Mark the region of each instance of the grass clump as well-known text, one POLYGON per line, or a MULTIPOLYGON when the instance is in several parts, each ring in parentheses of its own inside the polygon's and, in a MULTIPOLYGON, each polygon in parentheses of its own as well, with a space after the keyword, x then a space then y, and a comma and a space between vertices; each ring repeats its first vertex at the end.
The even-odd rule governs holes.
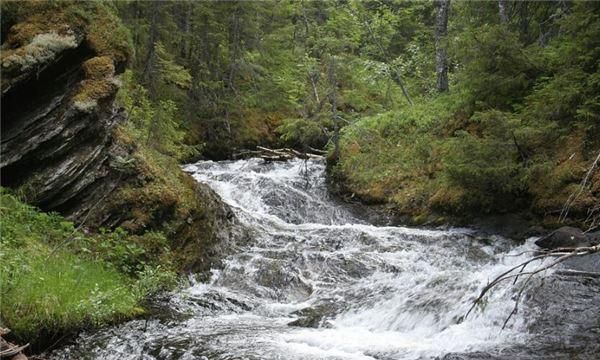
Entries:
POLYGON ((40 345, 69 332, 110 323, 142 314, 144 310, 141 304, 145 298, 157 291, 174 285, 175 276, 171 269, 164 238, 161 234, 152 233, 130 237, 124 230, 88 235, 76 229, 71 222, 56 214, 47 214, 21 202, 18 198, 2 189, 0 211, 2 219, 0 247, 0 321, 2 326, 10 328, 15 336, 22 341, 40 345))
POLYGON ((68 253, 59 253, 50 257, 34 256, 21 266, 18 274, 13 273, 6 289, 2 290, 2 322, 21 338, 36 341, 42 330, 52 336, 63 331, 101 325, 123 318, 128 318, 142 313, 143 309, 138 306, 139 298, 136 293, 130 290, 130 282, 115 270, 89 260, 85 260, 68 253))

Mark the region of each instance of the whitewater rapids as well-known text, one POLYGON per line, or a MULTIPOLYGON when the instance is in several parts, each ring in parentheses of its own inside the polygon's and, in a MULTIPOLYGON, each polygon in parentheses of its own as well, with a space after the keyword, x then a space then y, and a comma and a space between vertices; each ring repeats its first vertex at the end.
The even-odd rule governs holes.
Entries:
MULTIPOLYGON (((553 347, 562 334, 570 340, 583 330, 570 327, 572 334, 564 334, 560 311, 544 316, 545 307, 534 296, 526 297, 503 331, 502 325, 514 306, 514 295, 519 288, 507 283, 491 292, 484 303, 467 318, 463 318, 477 294, 491 279, 528 258, 535 247, 531 238, 521 245, 498 236, 482 237, 467 229, 428 230, 402 227, 377 227, 369 224, 328 195, 325 180, 325 166, 321 161, 298 161, 267 163, 259 159, 222 162, 203 161, 183 167, 198 181, 209 184, 232 209, 247 233, 218 269, 213 269, 209 283, 195 283, 170 295, 168 306, 174 314, 135 321, 80 336, 75 343, 54 353, 53 359, 168 359, 269 360, 350 359, 357 360, 461 358, 476 359, 550 358, 568 356, 564 346, 553 347)), ((567 288, 585 295, 579 303, 568 305, 583 308, 599 303, 598 288, 568 283, 567 288)), ((598 332, 590 337, 571 342, 581 359, 592 358, 599 345, 587 345, 590 338, 598 340, 598 332)), ((551 293, 565 282, 545 290, 543 280, 533 280, 529 286, 540 294, 551 293)), ((592 317, 591 329, 597 332, 600 326, 592 317)), ((582 312, 582 317, 597 316, 598 312, 582 312)))

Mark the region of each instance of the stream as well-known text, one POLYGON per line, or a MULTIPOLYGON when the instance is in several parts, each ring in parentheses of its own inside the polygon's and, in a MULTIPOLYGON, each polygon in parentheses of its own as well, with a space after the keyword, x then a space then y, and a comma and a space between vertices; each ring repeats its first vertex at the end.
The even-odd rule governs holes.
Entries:
POLYGON ((471 230, 458 228, 434 230, 402 227, 373 226, 328 194, 325 181, 325 166, 321 161, 296 161, 268 163, 258 159, 216 162, 204 161, 184 167, 198 181, 206 183, 230 205, 247 233, 219 268, 213 270, 208 283, 198 283, 190 279, 189 287, 174 292, 165 301, 166 314, 82 334, 71 344, 51 353, 49 359, 232 360, 268 360, 351 359, 355 360, 430 359, 597 359, 600 353, 600 279, 560 275, 558 270, 550 271, 530 282, 517 312, 502 330, 503 323, 512 310, 520 282, 503 284, 491 292, 483 305, 464 319, 471 303, 488 281, 532 255, 526 251, 536 250, 533 237, 520 245, 499 236, 482 236, 471 230))

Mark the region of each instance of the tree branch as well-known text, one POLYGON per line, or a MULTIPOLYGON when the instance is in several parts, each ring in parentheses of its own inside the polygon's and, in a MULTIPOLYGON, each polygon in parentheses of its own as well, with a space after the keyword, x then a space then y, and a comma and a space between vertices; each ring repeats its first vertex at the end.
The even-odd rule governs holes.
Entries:
POLYGON ((503 330, 509 319, 517 312, 519 303, 525 289, 533 276, 551 268, 561 263, 570 258, 574 257, 583 256, 595 253, 600 252, 600 244, 594 246, 570 248, 559 248, 544 252, 540 255, 535 256, 517 265, 512 267, 495 278, 483 288, 478 297, 474 300, 472 305, 464 317, 465 319, 472 311, 483 299, 488 292, 500 283, 506 280, 515 278, 514 285, 519 276, 527 276, 517 295, 515 306, 504 323, 503 330), (525 267, 531 263, 538 260, 542 261, 548 258, 556 258, 553 262, 530 271, 524 271, 525 267), (517 273, 512 273, 519 268, 522 269, 517 273))

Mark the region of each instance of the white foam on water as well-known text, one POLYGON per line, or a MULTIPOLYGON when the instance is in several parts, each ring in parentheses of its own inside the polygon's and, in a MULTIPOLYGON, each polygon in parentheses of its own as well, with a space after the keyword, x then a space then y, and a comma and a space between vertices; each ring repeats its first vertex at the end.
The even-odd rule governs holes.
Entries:
MULTIPOLYGON (((349 297, 343 290, 335 289, 328 294, 338 301, 349 303, 348 308, 329 320, 327 329, 295 329, 280 335, 279 342, 282 350, 326 358, 371 359, 370 354, 395 354, 404 358, 418 358, 424 356, 435 356, 449 352, 479 350, 507 342, 522 342, 526 340, 523 321, 517 317, 508 329, 502 330, 502 324, 513 305, 511 288, 501 289, 492 293, 487 299, 487 311, 473 313, 464 321, 458 323, 458 319, 466 313, 473 298, 486 282, 523 260, 524 256, 495 256, 491 246, 478 245, 487 262, 468 260, 459 246, 446 248, 432 243, 439 242, 443 244, 448 237, 464 237, 472 233, 467 229, 430 230, 401 227, 379 227, 355 221, 350 214, 329 209, 336 206, 320 198, 314 202, 324 204, 323 222, 291 223, 263 201, 268 193, 278 186, 284 187, 300 206, 306 206, 305 202, 325 195, 322 184, 316 184, 312 190, 291 188, 290 184, 301 183, 304 176, 301 171, 303 164, 299 161, 262 172, 258 159, 249 162, 205 163, 193 173, 196 179, 208 183, 228 203, 236 208, 249 226, 256 226, 256 221, 273 237, 288 235, 293 239, 309 244, 327 235, 336 234, 344 239, 339 249, 317 249, 326 260, 342 256, 362 264, 378 264, 396 268, 396 273, 376 271, 355 281, 339 285, 353 290, 357 294, 373 292, 373 298, 365 302, 349 297), (356 240, 361 236, 374 240, 370 247, 356 240)), ((331 281, 319 281, 318 269, 307 269, 311 283, 322 294, 328 291, 318 287, 331 286, 331 281)), ((246 276, 261 271, 260 263, 257 268, 246 261, 246 276)), ((533 249, 531 242, 513 250, 514 254, 533 249)), ((304 301, 282 307, 297 310, 311 301, 304 301)), ((323 169, 313 170, 313 177, 322 174, 323 169)), ((313 163, 306 166, 320 168, 313 163)), ((260 246, 252 250, 260 252, 260 246)))
POLYGON ((280 163, 266 163, 258 159, 220 162, 203 161, 183 167, 198 181, 206 183, 219 194, 254 238, 238 245, 239 251, 223 259, 223 268, 214 269, 209 283, 196 283, 173 296, 173 307, 190 315, 186 320, 153 327, 142 333, 124 325, 119 342, 110 337, 109 343, 118 345, 113 352, 104 348, 89 358, 116 359, 129 358, 123 354, 135 349, 147 359, 199 358, 206 355, 209 359, 294 360, 327 359, 429 359, 452 352, 479 351, 522 343, 528 340, 526 320, 519 311, 502 331, 503 322, 513 309, 515 291, 510 284, 504 284, 487 295, 485 306, 461 320, 480 291, 491 279, 527 258, 527 254, 519 254, 533 249, 532 239, 520 246, 512 246, 498 236, 489 244, 478 241, 469 229, 448 229, 440 230, 373 226, 359 219, 329 196, 325 182, 325 166, 322 162, 298 160, 280 163), (296 319, 309 319, 316 328, 287 326, 296 319))

